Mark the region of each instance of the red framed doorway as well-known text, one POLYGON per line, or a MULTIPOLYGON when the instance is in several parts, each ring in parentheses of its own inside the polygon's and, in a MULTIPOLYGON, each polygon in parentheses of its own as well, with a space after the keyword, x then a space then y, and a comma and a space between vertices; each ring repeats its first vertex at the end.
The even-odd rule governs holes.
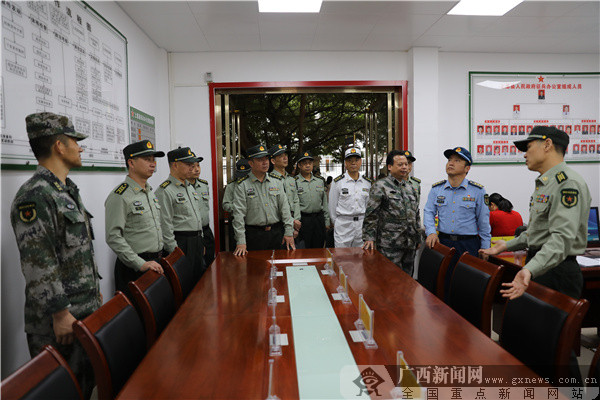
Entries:
POLYGON ((407 89, 408 82, 403 80, 391 81, 294 81, 272 82, 235 82, 209 83, 209 94, 211 146, 211 154, 213 205, 213 211, 215 246, 215 252, 219 253, 221 238, 219 214, 221 195, 219 189, 222 185, 222 176, 217 159, 220 153, 217 148, 218 142, 216 135, 217 125, 216 127, 215 96, 218 89, 255 89, 260 90, 269 89, 290 91, 296 88, 304 89, 311 88, 334 88, 361 89, 391 87, 398 91, 398 95, 401 100, 401 106, 398 129, 396 133, 396 147, 402 150, 408 143, 408 122, 407 89))

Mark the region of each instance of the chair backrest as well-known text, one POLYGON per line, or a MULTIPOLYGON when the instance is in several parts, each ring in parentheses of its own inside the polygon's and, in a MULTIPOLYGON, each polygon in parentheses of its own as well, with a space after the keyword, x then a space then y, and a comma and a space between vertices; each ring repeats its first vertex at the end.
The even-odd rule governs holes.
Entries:
POLYGON ((487 335, 491 336, 491 313, 493 300, 500 284, 504 267, 496 265, 473 256, 465 252, 459 259, 454 269, 449 286, 448 301, 448 305, 487 335))
POLYGON ((87 353, 93 367, 98 389, 98 400, 113 400, 124 384, 146 354, 146 339, 143 324, 134 307, 122 292, 118 291, 115 296, 84 320, 76 321, 73 326, 75 334, 87 353))
POLYGON ((554 379, 571 376, 568 371, 570 354, 573 348, 576 337, 580 334, 580 326, 590 303, 584 299, 578 300, 540 284, 531 281, 525 293, 517 299, 507 301, 504 311, 500 336, 500 345, 541 376, 554 379))
POLYGON ((1 384, 1 398, 7 400, 20 399, 24 400, 35 399, 52 399, 83 400, 81 389, 71 369, 65 359, 60 355, 56 349, 47 344, 40 353, 4 380, 1 384))
POLYGON ((178 309, 196 283, 194 277, 192 265, 179 247, 176 247, 174 251, 165 258, 161 258, 160 262, 169 281, 173 290, 175 301, 176 309, 178 309))
POLYGON ((428 290, 433 293, 442 300, 444 299, 444 284, 446 272, 451 261, 456 251, 454 248, 450 248, 438 242, 432 249, 427 246, 424 248, 419 261, 417 281, 428 290))
POLYGON ((146 331, 147 345, 148 349, 153 345, 157 338, 162 332, 173 316, 175 312, 175 302, 173 292, 168 280, 165 276, 154 271, 149 270, 134 282, 129 282, 128 286, 131 293, 144 322, 146 331))

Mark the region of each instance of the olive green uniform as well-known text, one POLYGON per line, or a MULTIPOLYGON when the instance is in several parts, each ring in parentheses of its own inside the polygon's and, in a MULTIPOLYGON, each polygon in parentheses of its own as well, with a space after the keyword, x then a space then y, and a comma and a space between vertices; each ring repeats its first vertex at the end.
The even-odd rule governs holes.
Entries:
POLYGON ((299 198, 297 191, 296 181, 293 177, 288 174, 283 175, 274 169, 270 174, 275 177, 281 177, 283 181, 286 195, 288 198, 291 214, 294 220, 300 220, 301 212, 299 198))
POLYGON ((584 253, 587 243, 587 225, 591 200, 590 192, 583 178, 576 172, 567 166, 566 162, 562 162, 536 178, 534 191, 530 200, 530 217, 527 231, 506 244, 509 251, 529 248, 528 261, 524 267, 530 271, 534 280, 551 288, 575 298, 580 298, 583 280, 580 268, 574 256, 584 253))
POLYGON ((202 237, 201 198, 189 182, 182 182, 170 174, 168 179, 163 182, 155 192, 161 207, 161 224, 165 251, 170 253, 178 246, 185 254, 193 268, 195 279, 199 279, 205 268, 203 257, 204 247, 202 237))
POLYGON ((196 192, 200 197, 200 205, 203 227, 204 245, 206 250, 204 255, 205 265, 207 268, 211 264, 215 257, 215 246, 214 235, 210 227, 210 219, 209 215, 210 209, 210 198, 208 182, 203 179, 197 179, 192 184, 196 192))
POLYGON ((237 179, 228 183, 225 188, 222 203, 222 207, 224 211, 230 213, 230 217, 232 217, 234 208, 233 209, 233 204, 235 188, 237 184, 237 179))
POLYGON ((323 248, 325 241, 325 228, 330 225, 329 210, 324 178, 312 174, 309 180, 300 175, 296 176, 295 180, 300 204, 301 218, 302 225, 298 236, 299 242, 304 241, 304 248, 323 248))
POLYGON ((109 194, 105 202, 105 231, 106 241, 109 246, 117 255, 115 267, 115 279, 116 289, 130 295, 127 284, 130 280, 134 280, 143 274, 139 269, 146 261, 159 259, 163 248, 163 236, 161 226, 159 202, 148 183, 143 188, 127 175, 124 182, 109 194))
POLYGON ((409 182, 415 190, 418 196, 417 198, 418 202, 420 201, 421 187, 421 180, 417 178, 413 177, 410 177, 408 180, 409 182))
POLYGON ((236 184, 233 205, 233 223, 236 242, 239 246, 246 244, 248 250, 280 249, 283 236, 293 236, 293 221, 289 207, 289 203, 284 188, 283 180, 267 173, 262 183, 251 171, 248 176, 239 179, 236 184))

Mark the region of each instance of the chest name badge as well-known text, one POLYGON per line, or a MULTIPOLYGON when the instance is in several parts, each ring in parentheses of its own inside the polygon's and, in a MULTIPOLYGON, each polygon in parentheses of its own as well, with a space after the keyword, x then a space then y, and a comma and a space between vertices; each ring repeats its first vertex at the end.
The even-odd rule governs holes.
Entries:
POLYGON ((345 194, 349 194, 349 192, 348 188, 342 188, 342 189, 341 193, 347 195, 345 194))
POLYGON ((70 210, 74 210, 75 208, 76 207, 72 204, 70 203, 66 205, 66 208, 70 210))
POLYGON ((248 196, 252 196, 255 195, 255 191, 254 188, 248 188, 247 190, 247 194, 248 196))
POLYGON ((177 193, 177 197, 184 197, 183 193, 177 193))
POLYGON ((445 201, 445 196, 437 196, 436 203, 439 204, 443 204, 445 201))
POLYGON ((302 187, 298 187, 298 193, 300 194, 304 193, 304 188, 302 187))
POLYGON ((134 201, 133 205, 136 206, 140 206, 142 204, 141 201, 137 200, 139 201, 134 201))

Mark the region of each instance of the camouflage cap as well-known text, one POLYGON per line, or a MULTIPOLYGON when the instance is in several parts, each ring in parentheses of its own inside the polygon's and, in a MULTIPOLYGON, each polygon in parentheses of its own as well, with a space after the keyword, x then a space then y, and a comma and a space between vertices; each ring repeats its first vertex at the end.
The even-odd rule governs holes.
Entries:
POLYGON ((87 135, 76 132, 72 123, 68 117, 48 112, 29 114, 26 118, 26 128, 29 140, 60 134, 64 134, 77 140, 82 140, 88 137, 87 135))

